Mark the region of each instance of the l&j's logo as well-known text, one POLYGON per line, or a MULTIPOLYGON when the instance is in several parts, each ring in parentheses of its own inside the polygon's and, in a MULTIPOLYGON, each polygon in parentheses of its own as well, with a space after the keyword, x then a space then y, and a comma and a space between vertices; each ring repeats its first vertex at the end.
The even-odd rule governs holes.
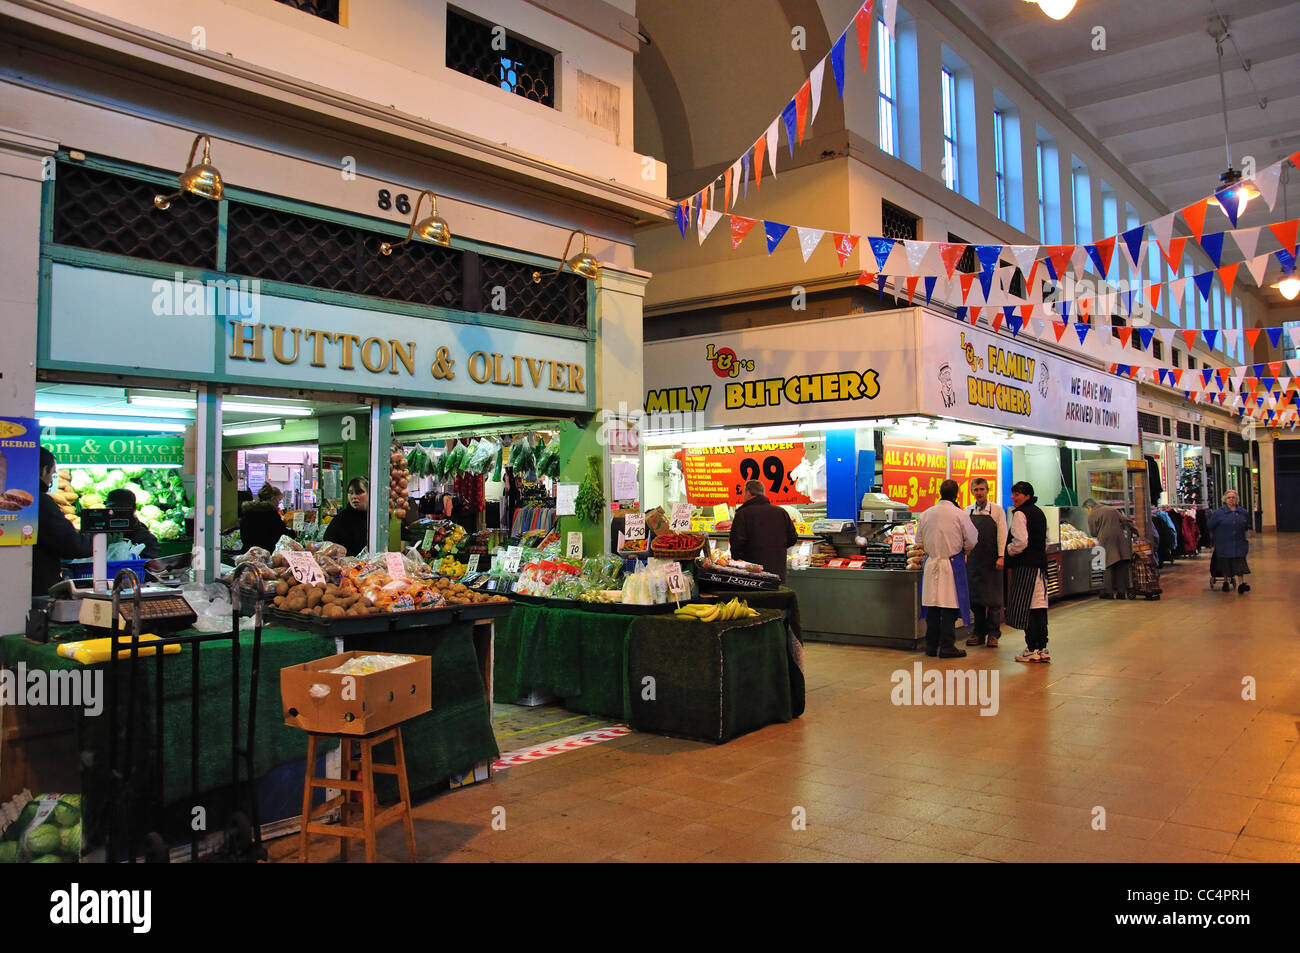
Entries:
POLYGON ((731 348, 716 349, 712 343, 706 346, 706 360, 712 364, 714 373, 721 378, 737 377, 741 370, 752 372, 755 368, 755 360, 741 360, 731 348))

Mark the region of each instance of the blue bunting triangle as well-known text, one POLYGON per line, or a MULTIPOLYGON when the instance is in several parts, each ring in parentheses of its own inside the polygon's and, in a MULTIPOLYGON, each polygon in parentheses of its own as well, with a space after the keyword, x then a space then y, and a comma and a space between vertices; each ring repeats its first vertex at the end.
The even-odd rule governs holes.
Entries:
POLYGON ((998 263, 1004 246, 1000 245, 975 245, 975 250, 983 271, 991 273, 998 263))
POLYGON ((1019 331, 1023 325, 1023 319, 1020 315, 1011 313, 1014 309, 1013 306, 1005 306, 1003 311, 1007 312, 1006 320, 1008 325, 1012 331, 1013 337, 1017 337, 1019 331))
POLYGON ((1141 247, 1146 226, 1141 225, 1137 227, 1124 232, 1121 236, 1127 247, 1130 257, 1133 262, 1140 262, 1141 247))
POLYGON ((1208 347, 1212 350, 1215 348, 1217 339, 1220 332, 1218 330, 1210 329, 1206 329, 1201 332, 1208 347))
POLYGON ((1127 317, 1131 316, 1132 312, 1133 299, 1135 292, 1131 290, 1124 293, 1125 303, 1125 316, 1127 317))
POLYGON ((831 51, 831 63, 837 91, 842 99, 844 93, 845 71, 845 48, 847 33, 847 29, 835 43, 831 51))
POLYGON ((956 317, 963 323, 967 321, 969 308, 966 306, 956 306, 956 317))
POLYGON ((1207 368, 1202 370, 1203 386, 1208 386, 1214 373, 1213 369, 1207 368))
POLYGON ((1275 383, 1275 378, 1271 377, 1260 378, 1265 390, 1272 391, 1275 383))
POLYGON ((791 226, 785 224, 764 220, 764 228, 767 244, 767 248, 769 255, 773 252, 791 226))
POLYGON ((1256 363, 1252 365, 1252 376, 1261 377, 1265 374, 1265 365, 1262 363, 1256 363))
POLYGON ((795 100, 793 98, 782 111, 782 119, 786 129, 787 135, 787 141, 790 158, 793 159, 794 150, 797 134, 796 128, 797 118, 797 108, 795 100))
POLYGON ((869 243, 878 264, 878 268, 882 270, 885 268, 886 262, 895 244, 895 240, 890 238, 878 237, 869 237, 869 243))
POLYGON ((1142 328, 1138 330, 1141 348, 1145 349, 1149 349, 1155 333, 1154 329, 1148 328, 1142 328))
POLYGON ((684 239, 686 236, 688 227, 686 207, 684 203, 678 203, 676 207, 676 218, 679 230, 684 239))
POLYGON ((1197 290, 1201 295, 1204 301, 1208 302, 1209 300, 1215 272, 1211 271, 1194 275, 1193 279, 1197 290))
POLYGON ((744 154, 741 159, 742 165, 742 169, 741 174, 743 186, 743 194, 747 198, 747 187, 750 174, 752 149, 744 154))
POLYGON ((1060 306, 1060 314, 1063 323, 1068 323, 1070 316, 1070 300, 1063 300, 1059 302, 1060 306))
POLYGON ((1238 185, 1234 185, 1216 192, 1213 196, 1230 220, 1232 225, 1236 228, 1241 201, 1238 185))
POLYGON ((925 295, 926 305, 930 304, 933 291, 937 282, 937 276, 925 276, 924 281, 925 295))
POLYGON ((1278 249, 1275 254, 1283 268, 1284 273, 1289 274, 1295 270, 1296 261, 1294 256, 1285 249, 1278 249))
POLYGON ((1088 254, 1101 276, 1105 277, 1107 273, 1106 265, 1100 253, 1096 244, 1088 244, 1085 247, 1088 254))
POLYGON ((1263 407, 1264 401, 1265 399, 1263 395, 1259 395, 1256 399, 1256 402, 1259 407, 1263 407))
POLYGON ((1278 327, 1276 328, 1269 328, 1265 329, 1269 338, 1271 346, 1275 349, 1281 347, 1281 336, 1284 328, 1278 327))
POLYGON ((1074 327, 1079 339, 1081 345, 1084 344, 1087 334, 1090 329, 1090 325, 1078 323, 1075 323, 1074 327))
POLYGON ((1203 234, 1200 244, 1202 248, 1210 258, 1217 269, 1221 263, 1225 232, 1203 234))
POLYGON ((981 272, 976 276, 980 284, 985 301, 987 301, 990 295, 993 276, 992 272, 981 272))
POLYGON ((1042 259, 1045 265, 1051 281, 1055 283, 1060 280, 1056 273, 1055 268, 1050 258, 1050 257, 1042 259))

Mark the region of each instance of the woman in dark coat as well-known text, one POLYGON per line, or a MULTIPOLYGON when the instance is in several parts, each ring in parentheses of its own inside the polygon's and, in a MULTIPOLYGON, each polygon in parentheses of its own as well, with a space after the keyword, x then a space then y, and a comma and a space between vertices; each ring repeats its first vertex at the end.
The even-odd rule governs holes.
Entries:
POLYGON ((1239 506, 1239 498, 1236 490, 1228 490, 1223 497, 1223 505, 1209 516, 1208 527, 1214 535, 1213 563, 1219 576, 1223 577, 1222 591, 1230 592, 1234 579, 1242 579, 1237 588, 1239 595, 1249 592, 1251 588, 1243 579, 1251 572, 1246 559, 1249 548, 1246 536, 1249 526, 1249 514, 1239 506))
POLYGON ((346 490, 347 502, 336 514, 326 528, 323 540, 345 546, 348 556, 357 556, 367 548, 369 531, 368 516, 368 483, 364 478, 356 477, 349 482, 346 490))
POLYGON ((282 535, 296 538, 296 534, 286 526, 278 507, 283 495, 279 488, 268 482, 259 489, 256 500, 244 504, 240 516, 239 527, 244 552, 256 546, 272 552, 282 535))

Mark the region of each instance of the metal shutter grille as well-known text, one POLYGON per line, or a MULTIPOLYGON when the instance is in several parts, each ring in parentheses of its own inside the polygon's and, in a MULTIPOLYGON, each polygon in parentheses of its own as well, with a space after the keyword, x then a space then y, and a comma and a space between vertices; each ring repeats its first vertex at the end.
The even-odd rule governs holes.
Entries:
POLYGON ((1139 412, 1138 417, 1140 428, 1143 432, 1158 434, 1160 433, 1160 419, 1155 415, 1144 412, 1139 412))
POLYGON ((918 239, 918 226, 919 220, 917 216, 887 201, 882 200, 882 236, 898 240, 909 240, 914 241, 918 239))
POLYGON ((1162 418, 1162 431, 1164 436, 1171 436, 1171 423, 1169 418, 1162 418))
POLYGON ((1176 426, 1177 432, 1177 438, 1185 440, 1191 440, 1191 426, 1189 422, 1183 421, 1178 421, 1176 426))
POLYGON ((468 17, 448 8, 446 26, 446 66, 452 69, 548 107, 554 107, 555 54, 507 33, 504 37, 505 50, 493 49, 493 26, 468 17))

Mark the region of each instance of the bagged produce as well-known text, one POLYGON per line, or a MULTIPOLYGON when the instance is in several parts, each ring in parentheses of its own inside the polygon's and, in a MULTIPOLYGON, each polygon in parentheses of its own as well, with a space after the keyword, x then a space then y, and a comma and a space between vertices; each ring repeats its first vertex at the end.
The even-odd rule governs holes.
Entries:
POLYGON ((26 803, 14 821, 4 828, 0 846, 0 863, 29 862, 50 863, 78 861, 81 853, 81 798, 79 794, 54 794, 41 794, 26 803))

